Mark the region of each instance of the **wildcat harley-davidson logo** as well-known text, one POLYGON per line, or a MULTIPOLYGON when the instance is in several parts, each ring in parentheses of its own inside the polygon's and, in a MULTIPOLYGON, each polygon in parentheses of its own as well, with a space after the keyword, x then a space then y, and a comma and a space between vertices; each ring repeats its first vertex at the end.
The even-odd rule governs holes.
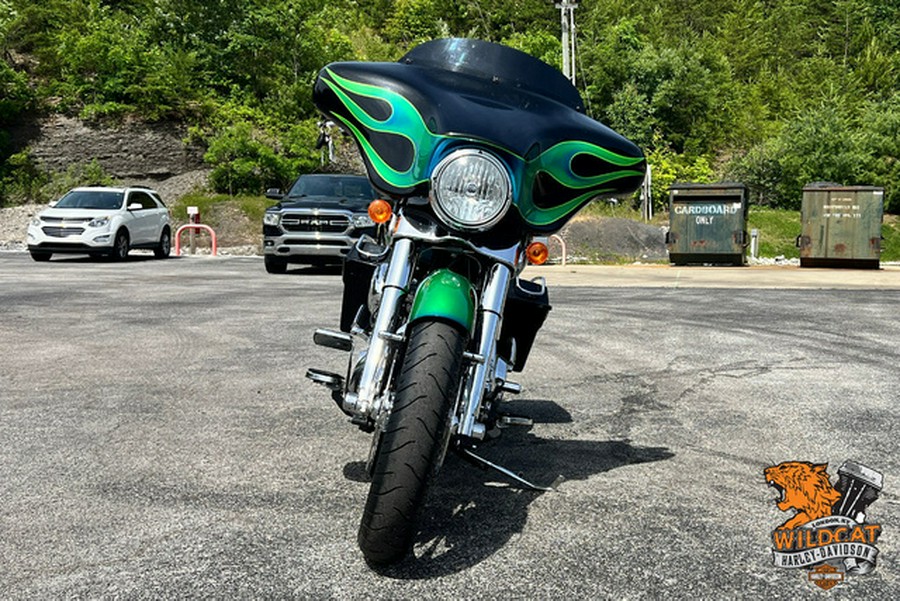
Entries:
POLYGON ((878 550, 875 544, 881 532, 881 525, 867 521, 868 506, 876 500, 883 487, 883 474, 854 461, 845 461, 838 470, 838 480, 833 486, 827 471, 827 464, 815 464, 807 462, 789 461, 764 469, 764 475, 768 485, 778 491, 777 506, 780 510, 796 512, 772 532, 773 565, 783 568, 801 568, 806 570, 808 582, 826 591, 845 581, 845 575, 866 575, 875 568, 878 550))

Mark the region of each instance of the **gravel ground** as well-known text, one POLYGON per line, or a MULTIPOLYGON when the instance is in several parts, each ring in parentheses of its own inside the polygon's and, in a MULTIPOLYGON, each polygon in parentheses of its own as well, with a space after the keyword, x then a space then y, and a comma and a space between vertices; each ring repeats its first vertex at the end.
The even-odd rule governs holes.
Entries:
POLYGON ((27 225, 31 217, 43 209, 45 205, 33 204, 12 207, 0 208, 0 250, 25 250, 26 246, 25 241, 27 225))

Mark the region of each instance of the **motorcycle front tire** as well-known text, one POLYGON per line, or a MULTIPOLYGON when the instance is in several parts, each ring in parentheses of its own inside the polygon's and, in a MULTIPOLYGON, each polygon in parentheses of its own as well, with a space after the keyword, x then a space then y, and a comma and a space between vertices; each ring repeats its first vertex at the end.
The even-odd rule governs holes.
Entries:
POLYGON ((396 383, 393 406, 385 428, 375 461, 371 484, 358 534, 358 542, 368 564, 373 567, 386 566, 402 560, 411 549, 417 529, 418 517, 425 500, 428 487, 438 468, 446 449, 451 418, 462 373, 462 358, 467 342, 467 333, 460 326, 437 320, 424 320, 413 325, 409 335, 408 344, 396 383))

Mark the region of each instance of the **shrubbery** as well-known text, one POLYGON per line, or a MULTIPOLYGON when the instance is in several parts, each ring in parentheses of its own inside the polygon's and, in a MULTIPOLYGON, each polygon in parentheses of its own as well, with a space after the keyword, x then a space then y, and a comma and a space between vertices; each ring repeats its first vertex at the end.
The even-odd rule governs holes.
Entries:
POLYGON ((75 162, 62 172, 50 172, 41 168, 27 152, 21 152, 13 155, 7 159, 5 173, 0 173, 0 201, 0 206, 24 204, 29 202, 44 203, 60 198, 63 194, 72 188, 84 185, 113 185, 117 183, 103 168, 96 159, 86 162, 75 162))
MULTIPOLYGON (((445 2, 418 0, 356 2, 349 0, 134 0, 130 3, 93 0, 0 0, 0 128, 31 111, 62 111, 95 121, 126 118, 186 120, 205 144, 215 186, 220 191, 258 193, 267 186, 284 185, 300 171, 319 168, 311 85, 319 68, 334 60, 396 60, 414 44, 440 36, 467 36, 507 43, 557 66, 560 62, 559 13, 547 0, 504 0, 445 2)), ((622 1, 581 3, 575 13, 578 24, 577 82, 591 115, 627 135, 645 148, 654 170, 653 201, 662 206, 669 181, 741 180, 751 186, 756 200, 774 207, 796 207, 803 184, 818 180, 885 186, 888 210, 900 211, 900 167, 897 160, 900 119, 900 3, 877 0, 773 0, 765 3, 711 0, 622 1)), ((0 135, 0 204, 11 189, 26 190, 35 176, 21 157, 14 157, 0 135)))

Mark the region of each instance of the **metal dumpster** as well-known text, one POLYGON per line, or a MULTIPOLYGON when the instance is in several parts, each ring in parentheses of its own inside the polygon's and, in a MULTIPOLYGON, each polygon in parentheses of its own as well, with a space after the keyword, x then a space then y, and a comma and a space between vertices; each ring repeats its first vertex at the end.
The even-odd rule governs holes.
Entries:
POLYGON ((843 186, 827 183, 818 183, 805 186, 803 190, 801 213, 801 234, 797 239, 801 267, 825 267, 880 268, 880 260, 884 189, 871 186, 843 186))
POLYGON ((673 265, 704 264, 719 264, 741 266, 746 264, 746 251, 749 241, 746 229, 748 208, 746 185, 739 183, 721 183, 717 184, 675 184, 670 187, 669 204, 670 228, 666 238, 670 261, 673 265))

